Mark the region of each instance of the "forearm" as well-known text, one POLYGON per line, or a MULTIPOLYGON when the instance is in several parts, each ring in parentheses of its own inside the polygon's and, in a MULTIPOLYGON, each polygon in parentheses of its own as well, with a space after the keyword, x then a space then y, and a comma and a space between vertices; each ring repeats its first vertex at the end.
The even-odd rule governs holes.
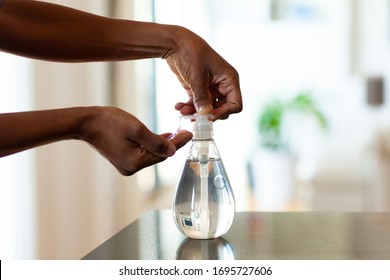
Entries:
POLYGON ((12 113, 0 114, 0 131, 2 131, 2 135, 0 138, 0 156, 4 156, 42 145, 58 141, 72 139, 80 139, 80 128, 87 118, 92 114, 94 109, 91 107, 80 108, 71 108, 50 110, 12 113))
POLYGON ((32 58, 56 61, 74 62, 91 61, 105 61, 126 60, 157 57, 164 57, 175 49, 175 39, 176 33, 182 31, 180 27, 150 23, 112 19, 57 5, 39 1, 23 0, 3 0, 0 10, 0 50, 32 58))
POLYGON ((71 108, 28 112, 0 114, 0 130, 2 134, 0 141, 0 157, 8 155, 28 149, 58 141, 75 139, 84 141, 90 145, 116 167, 122 175, 131 175, 143 168, 162 161, 175 154, 176 150, 185 145, 192 137, 191 133, 183 131, 168 140, 169 132, 159 135, 152 132, 134 116, 116 107, 75 107, 71 108))

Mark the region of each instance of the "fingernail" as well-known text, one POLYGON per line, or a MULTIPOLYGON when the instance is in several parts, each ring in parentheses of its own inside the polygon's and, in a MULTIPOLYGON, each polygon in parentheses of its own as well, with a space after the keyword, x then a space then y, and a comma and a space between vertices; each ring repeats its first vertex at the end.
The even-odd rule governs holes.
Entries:
POLYGON ((211 105, 201 105, 198 110, 198 113, 203 114, 207 114, 211 112, 213 108, 211 105))

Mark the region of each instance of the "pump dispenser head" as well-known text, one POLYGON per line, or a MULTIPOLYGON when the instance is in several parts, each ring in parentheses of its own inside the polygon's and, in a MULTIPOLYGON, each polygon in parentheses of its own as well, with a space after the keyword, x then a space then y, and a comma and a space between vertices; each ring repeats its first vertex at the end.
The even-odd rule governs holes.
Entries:
POLYGON ((195 114, 181 117, 184 119, 189 119, 194 120, 193 123, 193 130, 192 128, 194 140, 195 139, 211 139, 213 136, 213 122, 209 120, 209 114, 203 114, 195 113, 195 114))

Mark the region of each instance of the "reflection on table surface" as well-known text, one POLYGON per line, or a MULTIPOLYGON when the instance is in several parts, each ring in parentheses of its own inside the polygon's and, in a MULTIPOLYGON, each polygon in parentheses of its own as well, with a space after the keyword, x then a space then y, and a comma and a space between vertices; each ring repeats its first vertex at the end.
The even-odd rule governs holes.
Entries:
POLYGON ((187 238, 181 243, 176 253, 176 259, 179 260, 234 260, 234 254, 233 249, 229 242, 222 238, 218 238, 210 240, 199 240, 187 238))
POLYGON ((237 212, 232 226, 228 233, 221 238, 209 240, 198 240, 186 238, 174 225, 171 210, 148 212, 108 240, 84 257, 84 259, 142 259, 147 260, 166 259, 170 260, 179 259, 206 259, 210 260, 219 259, 229 260, 236 259, 368 259, 390 259, 390 213, 362 213, 308 212, 271 213, 253 212, 237 212))

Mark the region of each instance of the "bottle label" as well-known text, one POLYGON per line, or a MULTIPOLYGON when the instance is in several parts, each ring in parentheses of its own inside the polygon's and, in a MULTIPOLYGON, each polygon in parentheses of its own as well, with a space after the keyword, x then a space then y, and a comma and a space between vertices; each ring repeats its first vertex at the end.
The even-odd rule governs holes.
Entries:
POLYGON ((181 212, 180 214, 180 218, 182 225, 184 229, 199 230, 200 230, 200 226, 199 219, 195 219, 194 215, 191 215, 191 213, 185 213, 181 212), (198 222, 195 221, 199 220, 198 221, 198 222))

